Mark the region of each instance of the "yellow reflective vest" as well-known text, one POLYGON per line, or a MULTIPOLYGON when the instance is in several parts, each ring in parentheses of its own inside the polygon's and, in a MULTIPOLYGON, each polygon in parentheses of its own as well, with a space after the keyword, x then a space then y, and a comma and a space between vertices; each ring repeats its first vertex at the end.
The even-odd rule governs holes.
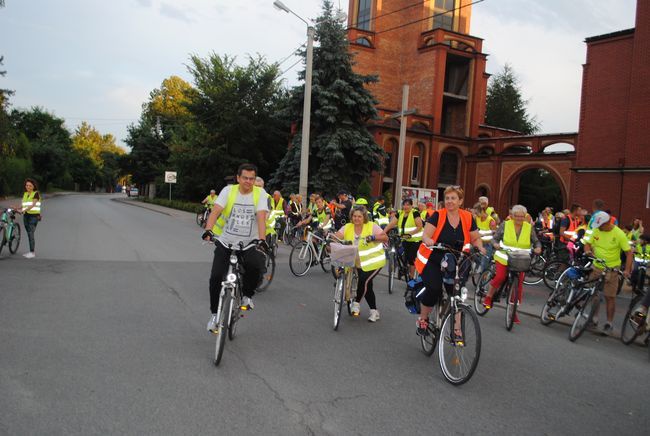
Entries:
MULTIPOLYGON (((240 185, 236 184, 231 186, 226 205, 220 215, 212 229, 212 231, 216 236, 221 235, 232 210, 232 208, 235 203, 237 196, 239 192, 239 186, 240 185)), ((253 201, 256 210, 260 199, 261 189, 262 188, 255 186, 253 188, 253 201)))
MULTIPOLYGON (((501 247, 513 250, 530 250, 532 244, 531 239, 532 225, 527 222, 523 222, 520 234, 518 239, 516 234, 514 220, 509 220, 505 222, 503 241, 501 241, 501 247)), ((508 257, 506 252, 502 250, 497 250, 494 255, 494 260, 505 266, 508 266, 508 257)))
POLYGON ((411 238, 407 240, 410 242, 418 242, 422 240, 423 230, 417 231, 417 229, 414 216, 415 212, 411 211, 406 219, 404 227, 402 226, 405 214, 402 209, 399 214, 398 223, 398 230, 400 235, 405 234, 410 234, 411 238))
POLYGON ((33 205, 31 209, 25 212, 30 215, 37 215, 41 213, 41 200, 34 198, 38 191, 32 191, 31 193, 27 192, 24 192, 22 203, 22 209, 26 209, 33 205))
MULTIPOLYGON (((382 268, 386 262, 386 258, 383 244, 378 242, 366 242, 365 239, 373 234, 373 229, 374 223, 370 221, 364 224, 359 239, 358 247, 359 253, 359 266, 364 271, 372 271, 382 268)), ((347 223, 344 227, 344 240, 354 242, 356 237, 353 223, 347 223)))

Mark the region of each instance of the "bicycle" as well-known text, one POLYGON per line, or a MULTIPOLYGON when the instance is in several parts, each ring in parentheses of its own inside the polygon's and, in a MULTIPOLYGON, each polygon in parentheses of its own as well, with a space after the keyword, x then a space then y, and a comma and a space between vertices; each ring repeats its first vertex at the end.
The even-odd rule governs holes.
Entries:
MULTIPOLYGON (((235 336, 237 323, 243 316, 242 312, 248 309, 241 306, 242 296, 242 279, 241 254, 248 249, 254 249, 256 243, 252 242, 245 247, 240 241, 238 248, 234 248, 232 244, 224 245, 231 252, 229 258, 229 266, 221 287, 216 315, 217 317, 216 330, 212 332, 216 335, 216 341, 214 361, 215 367, 220 364, 225 346, 225 339, 227 334, 229 340, 233 340, 235 336)), ((221 243, 214 237, 212 243, 221 243)))
POLYGON ((395 232, 391 231, 389 235, 389 243, 387 251, 388 281, 388 288, 389 294, 392 294, 394 287, 395 276, 399 280, 403 280, 407 282, 411 280, 410 273, 410 269, 405 256, 405 251, 401 243, 405 238, 399 235, 395 232))
POLYGON ((202 228, 204 228, 209 216, 211 212, 211 208, 210 207, 206 205, 203 211, 201 211, 197 212, 196 217, 196 221, 198 226, 202 228))
POLYGON ((291 272, 297 277, 301 277, 305 275, 313 265, 320 264, 324 272, 329 272, 331 268, 330 256, 327 250, 327 242, 331 237, 332 233, 323 234, 321 229, 313 231, 309 230, 305 241, 301 241, 292 248, 289 258, 289 264, 291 272))
MULTIPOLYGON (((531 250, 527 249, 515 249, 499 248, 508 255, 508 277, 494 294, 492 298, 493 304, 499 302, 503 296, 506 298, 505 326, 508 331, 512 330, 517 309, 522 295, 519 295, 519 286, 520 274, 525 272, 530 268, 531 262, 531 250)), ((474 295, 475 310, 478 315, 483 316, 490 310, 484 306, 482 302, 484 297, 488 294, 489 284, 494 276, 495 272, 494 268, 488 268, 481 276, 474 295)))
POLYGON ((273 257, 277 257, 278 243, 278 235, 280 234, 282 226, 282 222, 283 218, 281 217, 276 217, 274 225, 274 233, 266 234, 266 241, 273 256, 273 257))
POLYGON ((294 224, 289 217, 283 217, 286 222, 285 229, 282 235, 283 244, 294 247, 302 238, 302 227, 296 226, 294 224))
POLYGON ((472 259, 463 252, 457 251, 445 245, 438 244, 428 248, 442 250, 453 253, 456 258, 456 270, 451 293, 446 286, 442 301, 432 308, 433 320, 428 319, 427 334, 420 336, 421 346, 425 355, 431 356, 438 344, 438 354, 440 368, 446 380, 453 385, 460 385, 467 382, 471 378, 477 367, 481 350, 481 334, 480 325, 475 313, 466 302, 468 292, 465 283, 468 279, 467 275, 472 259), (457 331, 461 331, 461 335, 457 335, 457 331))
POLYGON ((15 254, 19 247, 21 239, 21 229, 20 225, 16 220, 16 213, 21 213, 14 209, 8 208, 2 214, 0 221, 0 231, 2 234, 0 242, 0 254, 6 244, 11 254, 15 254))
POLYGON ((268 289, 273 279, 276 266, 275 255, 270 247, 269 252, 262 250, 265 257, 265 272, 263 273, 257 288, 256 291, 259 292, 263 292, 268 289))
POLYGON ((342 241, 337 238, 333 237, 336 244, 329 244, 337 260, 332 262, 336 273, 336 280, 334 286, 334 298, 333 296, 334 307, 333 329, 337 331, 340 323, 343 304, 347 306, 348 315, 352 315, 351 306, 353 300, 353 296, 358 284, 358 275, 355 266, 356 256, 357 258, 358 247, 353 245, 350 241, 342 241))
POLYGON ((629 307, 624 319, 621 334, 621 340, 626 346, 635 341, 637 337, 647 332, 647 334, 643 342, 647 345, 650 339, 650 325, 647 321, 647 317, 640 318, 635 316, 645 295, 650 291, 650 278, 647 274, 647 269, 650 263, 650 260, 642 259, 637 259, 638 267, 638 277, 632 289, 634 296, 630 302, 629 307))

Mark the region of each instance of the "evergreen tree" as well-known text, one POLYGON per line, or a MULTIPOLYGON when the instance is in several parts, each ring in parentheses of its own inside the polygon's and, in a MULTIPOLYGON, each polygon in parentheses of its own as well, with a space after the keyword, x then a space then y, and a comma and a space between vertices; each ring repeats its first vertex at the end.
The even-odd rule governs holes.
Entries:
POLYGON ((528 114, 527 109, 527 101, 523 99, 518 80, 514 71, 510 65, 506 64, 501 72, 492 77, 487 93, 486 124, 493 126, 514 130, 526 134, 533 134, 540 130, 540 125, 537 121, 536 117, 528 114))
MULTIPOLYGON (((367 121, 376 117, 375 100, 370 92, 363 86, 377 81, 376 77, 356 74, 353 70, 353 59, 349 49, 346 31, 342 23, 338 21, 331 1, 324 0, 322 12, 315 25, 315 38, 320 44, 314 50, 310 134, 309 191, 332 192, 340 189, 355 190, 363 180, 369 177, 372 171, 381 170, 383 150, 376 144, 366 126, 367 121)), ((301 137, 298 133, 293 140, 269 184, 274 187, 280 187, 285 191, 297 191, 299 182, 301 137)), ((304 86, 293 88, 291 99, 291 114, 301 127, 304 92, 304 86)), ((299 76, 304 81, 305 73, 304 69, 299 76)))

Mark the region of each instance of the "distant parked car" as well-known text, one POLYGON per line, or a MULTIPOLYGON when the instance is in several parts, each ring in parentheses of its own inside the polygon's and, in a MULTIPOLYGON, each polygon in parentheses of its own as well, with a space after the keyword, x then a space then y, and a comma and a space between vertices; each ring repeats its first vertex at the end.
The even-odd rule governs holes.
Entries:
POLYGON ((136 196, 136 198, 139 194, 139 191, 137 187, 131 187, 129 191, 129 196, 136 196))

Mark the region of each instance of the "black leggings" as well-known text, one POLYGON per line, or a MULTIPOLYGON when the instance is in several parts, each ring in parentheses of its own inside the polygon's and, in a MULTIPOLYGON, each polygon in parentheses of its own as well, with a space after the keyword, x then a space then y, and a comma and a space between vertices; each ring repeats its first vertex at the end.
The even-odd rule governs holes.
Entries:
POLYGON ((364 296, 371 310, 372 309, 376 309, 376 300, 375 295, 373 289, 373 281, 374 277, 378 274, 381 268, 375 270, 367 271, 367 272, 357 267, 358 280, 357 295, 355 301, 360 303, 364 296))
MULTIPOLYGON (((242 288, 242 292, 244 296, 252 297, 259 283, 265 268, 265 255, 255 248, 250 248, 241 255, 241 259, 244 269, 242 288)), ((211 313, 217 313, 218 307, 219 295, 223 278, 229 267, 229 261, 230 251, 220 243, 218 241, 215 245, 214 257, 209 284, 211 313)))

